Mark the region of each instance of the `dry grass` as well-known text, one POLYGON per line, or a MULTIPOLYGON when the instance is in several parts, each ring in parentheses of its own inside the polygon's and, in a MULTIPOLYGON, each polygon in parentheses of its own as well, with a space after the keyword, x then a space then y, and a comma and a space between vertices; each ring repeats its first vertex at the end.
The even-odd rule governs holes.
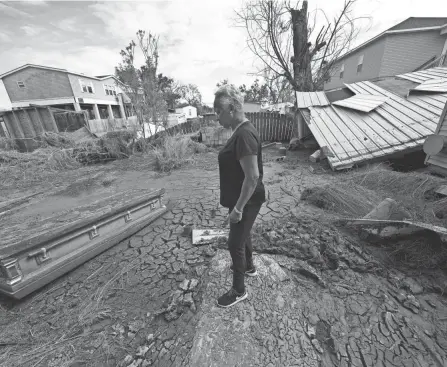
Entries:
POLYGON ((328 185, 320 187, 314 187, 305 189, 301 195, 301 199, 310 203, 320 208, 334 212, 344 216, 362 217, 372 210, 381 200, 381 196, 371 190, 362 187, 358 185, 346 184, 341 183, 336 185, 328 185))
POLYGON ((14 139, 7 138, 3 137, 0 137, 0 150, 5 150, 7 151, 19 149, 14 139))
POLYGON ((392 198, 398 202, 402 208, 406 210, 410 215, 412 220, 424 222, 439 225, 447 225, 447 221, 443 221, 435 215, 436 211, 442 211, 442 208, 446 201, 444 200, 437 200, 434 194, 434 190, 439 186, 447 184, 447 180, 421 173, 414 172, 404 173, 380 169, 377 169, 364 172, 353 173, 351 177, 352 183, 372 190, 383 197, 388 197, 392 198))
POLYGON ((155 155, 155 165, 157 170, 161 172, 168 172, 182 167, 192 162, 193 160, 193 155, 207 151, 207 148, 203 144, 192 141, 189 136, 181 135, 177 135, 175 136, 166 136, 161 143, 153 150, 155 155))
MULTIPOLYGON (((447 226, 447 198, 439 199, 434 194, 434 189, 447 183, 447 181, 433 176, 415 172, 403 173, 377 168, 359 172, 354 172, 344 175, 340 181, 334 184, 306 189, 302 195, 302 200, 306 200, 316 206, 327 210, 338 216, 362 217, 369 212, 385 198, 392 198, 398 203, 398 207, 408 213, 411 220, 442 226, 447 226)), ((379 240, 393 266, 400 265, 421 269, 440 268, 445 267, 447 260, 447 249, 441 244, 438 236, 425 235, 419 236, 414 236, 410 239, 400 240, 391 242, 379 240)))
POLYGON ((426 234, 423 236, 418 236, 414 238, 400 241, 393 243, 387 243, 383 245, 383 248, 387 254, 392 265, 401 264, 409 268, 426 269, 433 269, 440 268, 446 269, 447 261, 447 248, 435 237, 428 239, 426 234))
POLYGON ((19 181, 28 181, 33 182, 38 181, 50 173, 57 171, 77 168, 81 165, 72 154, 72 149, 46 148, 40 148, 31 153, 22 153, 15 151, 8 151, 0 150, 0 186, 8 187, 13 186, 19 181))
MULTIPOLYGON (((112 309, 105 304, 105 300, 109 292, 111 287, 116 286, 119 281, 131 270, 138 266, 140 259, 136 259, 120 270, 81 304, 79 308, 79 312, 72 312, 68 314, 58 315, 64 321, 64 325, 54 328, 53 331, 35 339, 23 353, 24 348, 20 348, 21 352, 12 347, 5 350, 0 354, 0 367, 39 366, 64 367, 72 366, 75 359, 81 356, 86 352, 82 348, 90 338, 92 334, 90 327, 101 320, 112 317, 112 309)), ((93 338, 98 337, 97 333, 93 338)), ((90 276, 95 276, 96 272, 90 276)))
POLYGON ((339 182, 321 187, 314 187, 306 189, 302 195, 302 200, 306 200, 316 206, 344 216, 363 217, 385 198, 391 198, 398 202, 399 207, 410 213, 410 219, 438 225, 447 224, 441 220, 445 211, 446 199, 438 200, 434 195, 434 190, 441 185, 447 184, 446 180, 420 173, 404 173, 381 169, 372 169, 366 171, 349 173, 343 176, 339 182))
POLYGON ((42 182, 48 177, 52 177, 54 173, 59 171, 76 169, 83 165, 87 165, 92 164, 127 158, 132 154, 133 149, 133 136, 132 132, 124 132, 110 133, 99 139, 77 143, 70 138, 67 134, 60 134, 48 132, 41 135, 37 141, 41 147, 30 153, 23 153, 16 150, 8 149, 0 149, 0 187, 9 187, 14 186, 19 182, 23 183, 42 182))

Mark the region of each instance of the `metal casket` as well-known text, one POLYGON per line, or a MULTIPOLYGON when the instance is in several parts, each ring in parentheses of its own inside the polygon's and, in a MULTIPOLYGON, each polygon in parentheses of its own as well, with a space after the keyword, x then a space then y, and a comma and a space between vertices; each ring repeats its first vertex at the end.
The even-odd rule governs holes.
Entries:
POLYGON ((63 216, 67 219, 62 221, 60 214, 47 218, 35 223, 30 223, 24 231, 23 225, 4 228, 1 235, 0 244, 0 292, 16 299, 20 299, 50 282, 137 232, 165 213, 167 209, 162 201, 165 189, 145 193, 132 191, 116 194, 99 200, 82 207, 76 207, 65 212, 63 216))

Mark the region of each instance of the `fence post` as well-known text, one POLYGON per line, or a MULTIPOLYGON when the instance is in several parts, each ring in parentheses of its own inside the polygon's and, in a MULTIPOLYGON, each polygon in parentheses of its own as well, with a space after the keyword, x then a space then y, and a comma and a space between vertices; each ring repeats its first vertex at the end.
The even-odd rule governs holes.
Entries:
POLYGON ((52 123, 56 133, 60 132, 59 131, 58 127, 55 120, 53 113, 50 108, 51 107, 47 107, 48 112, 50 117, 51 123, 52 123))

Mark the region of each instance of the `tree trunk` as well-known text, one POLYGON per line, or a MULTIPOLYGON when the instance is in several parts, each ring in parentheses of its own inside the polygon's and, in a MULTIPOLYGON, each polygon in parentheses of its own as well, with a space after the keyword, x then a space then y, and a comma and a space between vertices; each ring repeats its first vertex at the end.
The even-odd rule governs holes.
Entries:
POLYGON ((294 77, 296 84, 296 90, 301 91, 312 91, 311 60, 308 39, 308 4, 307 0, 304 0, 301 10, 295 9, 291 9, 293 40, 293 44, 294 56, 292 57, 294 77))

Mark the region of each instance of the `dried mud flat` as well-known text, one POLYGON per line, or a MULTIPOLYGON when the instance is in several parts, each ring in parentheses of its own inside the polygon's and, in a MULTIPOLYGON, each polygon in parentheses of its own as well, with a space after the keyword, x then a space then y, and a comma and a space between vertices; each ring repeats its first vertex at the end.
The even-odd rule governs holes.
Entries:
POLYGON ((292 167, 272 161, 266 164, 266 180, 270 193, 270 200, 263 208, 256 227, 256 264, 260 270, 257 278, 247 280, 249 296, 247 300, 228 310, 216 309, 215 298, 231 286, 230 257, 221 246, 192 246, 190 238, 183 236, 183 226, 194 225, 201 228, 215 228, 225 217, 225 210, 215 209, 218 201, 218 177, 214 161, 211 154, 202 164, 159 177, 136 170, 127 172, 106 188, 110 193, 125 188, 165 188, 169 199, 175 204, 174 208, 153 224, 20 302, 15 302, 2 298, 0 302, 0 366, 9 366, 322 366, 447 366, 447 304, 444 292, 447 285, 445 273, 433 270, 413 271, 402 268, 390 268, 378 249, 369 247, 355 235, 329 223, 322 212, 297 201, 297 197, 307 187, 329 182, 335 178, 329 174, 312 174, 304 163, 292 167))

